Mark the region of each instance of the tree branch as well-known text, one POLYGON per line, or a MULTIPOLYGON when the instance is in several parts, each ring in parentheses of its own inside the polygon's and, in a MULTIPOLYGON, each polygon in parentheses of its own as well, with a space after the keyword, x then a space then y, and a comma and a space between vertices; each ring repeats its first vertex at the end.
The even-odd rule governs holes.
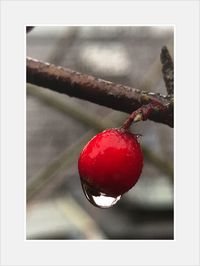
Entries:
POLYGON ((174 66, 173 61, 168 50, 166 46, 164 46, 161 51, 161 55, 160 56, 161 62, 163 66, 162 67, 163 78, 167 89, 167 91, 169 95, 174 94, 174 66))
POLYGON ((153 111, 149 118, 150 119, 156 122, 162 123, 173 127, 173 98, 169 96, 165 96, 158 93, 152 93, 143 91, 119 84, 116 84, 111 82, 96 78, 92 76, 73 71, 69 69, 42 62, 27 57, 27 82, 61 93, 67 94, 67 95, 90 101, 94 103, 113 108, 113 109, 131 113, 136 110, 141 106, 150 102, 153 100, 159 101, 164 106, 163 111, 153 111))

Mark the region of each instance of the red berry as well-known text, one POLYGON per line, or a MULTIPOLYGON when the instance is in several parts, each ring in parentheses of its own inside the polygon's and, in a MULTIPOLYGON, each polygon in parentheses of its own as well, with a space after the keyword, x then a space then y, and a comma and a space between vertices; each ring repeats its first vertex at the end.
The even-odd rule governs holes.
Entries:
POLYGON ((80 177, 87 185, 94 194, 100 192, 107 196, 116 197, 123 194, 133 187, 138 180, 142 170, 143 164, 143 156, 140 145, 137 140, 137 137, 133 134, 122 129, 108 129, 96 135, 86 144, 79 157, 78 166, 80 177))

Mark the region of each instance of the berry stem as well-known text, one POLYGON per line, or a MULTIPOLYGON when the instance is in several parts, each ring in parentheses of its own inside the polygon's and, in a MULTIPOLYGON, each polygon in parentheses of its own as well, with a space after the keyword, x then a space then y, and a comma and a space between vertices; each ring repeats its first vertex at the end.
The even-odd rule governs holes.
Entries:
POLYGON ((143 105, 137 109, 137 110, 132 113, 124 123, 122 127, 125 130, 129 130, 130 127, 133 122, 144 121, 148 119, 152 112, 165 111, 167 107, 160 102, 158 101, 152 100, 151 102, 146 105, 143 105))

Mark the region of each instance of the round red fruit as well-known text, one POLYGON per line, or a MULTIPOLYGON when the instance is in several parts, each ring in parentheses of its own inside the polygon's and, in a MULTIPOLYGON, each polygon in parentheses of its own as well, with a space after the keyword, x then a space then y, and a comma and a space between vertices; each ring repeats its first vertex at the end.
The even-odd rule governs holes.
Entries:
POLYGON ((140 177, 143 165, 143 156, 141 148, 136 136, 129 132, 122 129, 108 129, 94 136, 86 145, 82 151, 79 158, 78 165, 79 172, 81 180, 90 188, 90 191, 98 192, 111 197, 116 197, 123 194, 132 188, 136 183, 140 177))

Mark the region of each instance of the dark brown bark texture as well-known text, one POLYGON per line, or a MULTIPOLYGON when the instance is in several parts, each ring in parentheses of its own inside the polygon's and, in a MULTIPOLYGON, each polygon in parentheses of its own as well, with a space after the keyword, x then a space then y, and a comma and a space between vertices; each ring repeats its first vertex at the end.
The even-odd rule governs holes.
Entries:
POLYGON ((161 51, 161 57, 160 55, 161 62, 163 65, 162 69, 163 77, 167 90, 168 94, 170 95, 174 94, 174 64, 169 52, 167 48, 167 47, 164 46, 161 51))
POLYGON ((52 90, 56 92, 79 98, 85 100, 121 111, 131 113, 136 110, 141 106, 150 102, 155 99, 165 106, 162 111, 158 110, 151 113, 149 119, 173 127, 173 98, 170 96, 165 96, 158 93, 152 93, 135 89, 130 87, 96 78, 93 76, 79 73, 66 68, 42 62, 27 57, 27 82, 52 90))

